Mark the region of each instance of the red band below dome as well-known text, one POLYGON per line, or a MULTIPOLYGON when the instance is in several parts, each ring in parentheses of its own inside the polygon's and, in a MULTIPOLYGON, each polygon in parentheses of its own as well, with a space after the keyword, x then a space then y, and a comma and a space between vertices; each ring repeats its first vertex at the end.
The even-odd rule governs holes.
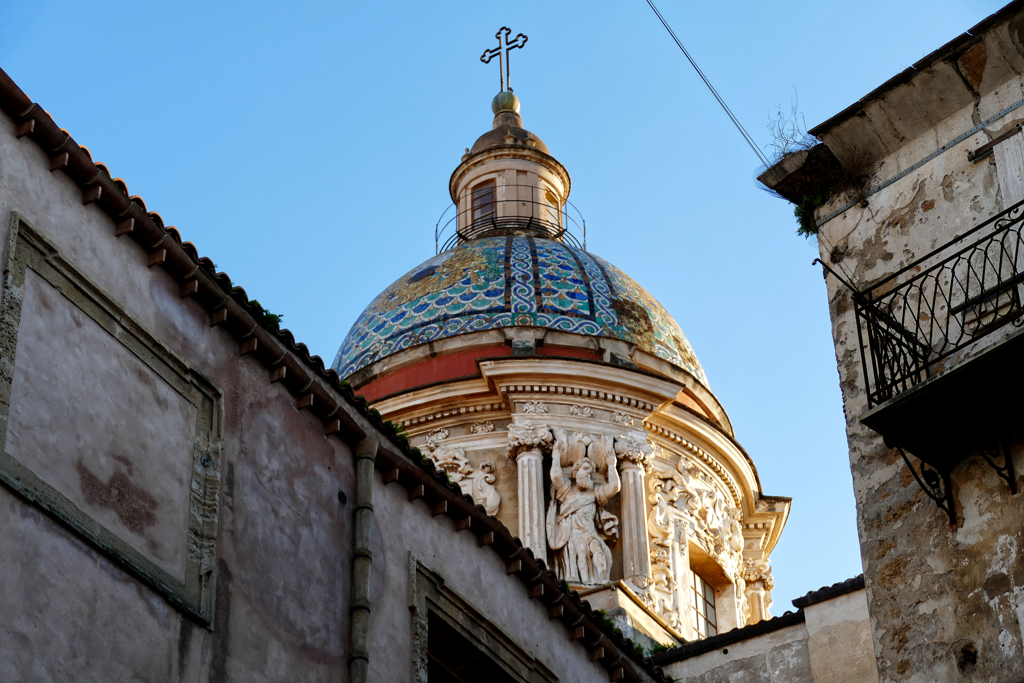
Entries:
MULTIPOLYGON (((507 345, 478 348, 426 359, 417 363, 376 378, 361 387, 356 388, 356 393, 361 394, 372 403, 384 398, 409 390, 443 382, 480 376, 477 361, 482 359, 508 357, 512 356, 512 349, 507 345)), ((575 358, 592 361, 602 359, 598 353, 579 349, 550 347, 539 347, 536 355, 575 358)))

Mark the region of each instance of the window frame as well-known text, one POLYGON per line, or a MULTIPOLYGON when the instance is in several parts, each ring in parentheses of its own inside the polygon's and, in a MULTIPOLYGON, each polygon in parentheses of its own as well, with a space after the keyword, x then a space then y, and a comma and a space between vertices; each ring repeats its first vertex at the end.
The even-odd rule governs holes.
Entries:
POLYGON ((497 218, 497 187, 496 178, 490 178, 485 180, 481 181, 470 187, 469 195, 469 227, 473 229, 489 220, 493 220, 497 218), (490 192, 490 202, 484 206, 490 210, 481 215, 477 215, 477 212, 483 210, 477 206, 478 189, 489 188, 490 192))
POLYGON ((717 603, 715 587, 697 572, 691 569, 692 580, 690 588, 693 600, 692 607, 694 629, 699 639, 707 638, 718 634, 717 613, 717 603))
POLYGON ((421 563, 415 555, 410 554, 410 586, 409 607, 412 614, 413 644, 413 682, 428 683, 429 652, 429 622, 432 617, 440 620, 480 653, 486 656, 516 683, 556 683, 559 679, 552 671, 484 617, 480 612, 448 586, 442 575, 421 563))

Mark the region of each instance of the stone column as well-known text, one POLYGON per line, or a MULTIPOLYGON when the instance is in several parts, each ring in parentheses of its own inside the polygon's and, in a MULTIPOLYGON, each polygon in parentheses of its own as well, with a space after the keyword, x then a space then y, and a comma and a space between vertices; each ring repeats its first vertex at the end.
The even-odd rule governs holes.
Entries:
POLYGON ((623 543, 623 578, 642 590, 650 584, 650 572, 649 541, 647 531, 647 510, 644 492, 644 476, 651 469, 652 448, 646 441, 624 436, 620 436, 615 438, 615 450, 618 460, 621 483, 621 536, 623 543))
POLYGON ((547 548, 545 530, 545 515, 543 481, 543 455, 550 450, 553 437, 549 427, 527 421, 521 424, 513 424, 509 426, 508 456, 516 461, 518 472, 518 535, 524 546, 530 548, 536 558, 547 561, 547 548))
POLYGON ((772 603, 770 592, 774 585, 774 580, 771 574, 771 566, 767 559, 745 560, 743 570, 743 578, 746 584, 745 592, 750 613, 750 624, 756 623, 770 618, 769 609, 772 603))

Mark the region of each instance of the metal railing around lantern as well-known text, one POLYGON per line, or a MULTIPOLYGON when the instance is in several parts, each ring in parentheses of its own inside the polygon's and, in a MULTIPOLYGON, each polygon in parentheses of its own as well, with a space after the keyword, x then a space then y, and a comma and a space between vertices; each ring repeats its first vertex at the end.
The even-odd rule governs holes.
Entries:
POLYGON ((853 298, 858 327, 858 336, 870 407, 878 405, 919 384, 935 371, 937 364, 1010 323, 1019 328, 1024 322, 1024 235, 1024 202, 1019 202, 864 290, 859 290, 822 263, 824 267, 854 292, 853 298))
POLYGON ((468 189, 459 198, 459 204, 450 204, 435 225, 435 251, 439 254, 471 239, 498 235, 521 234, 561 241, 578 248, 586 250, 586 223, 578 209, 568 199, 561 203, 544 189, 529 185, 504 185, 497 187, 492 200, 474 206, 472 190, 468 189), (499 190, 504 198, 497 198, 499 190), (467 208, 459 210, 460 205, 467 208))

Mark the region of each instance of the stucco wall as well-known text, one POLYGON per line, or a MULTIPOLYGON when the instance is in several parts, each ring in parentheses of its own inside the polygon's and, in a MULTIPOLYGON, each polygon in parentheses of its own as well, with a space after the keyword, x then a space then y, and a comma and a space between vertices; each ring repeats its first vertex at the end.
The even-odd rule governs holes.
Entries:
MULTIPOLYGON (((351 450, 335 437, 326 438, 321 421, 295 408, 295 401, 281 385, 270 384, 266 368, 239 353, 237 342, 211 323, 199 304, 180 296, 177 284, 159 268, 147 268, 145 251, 128 238, 115 238, 113 222, 97 207, 83 205, 81 191, 62 173, 49 173, 49 161, 29 138, 16 140, 11 120, 0 114, 0 247, 6 250, 11 213, 20 212, 74 269, 101 291, 166 350, 167 357, 204 375, 220 392, 219 521, 216 540, 215 612, 210 630, 181 614, 163 597, 31 502, 0 485, 0 681, 347 681, 352 504, 340 504, 338 492, 355 499, 351 450)), ((145 500, 145 518, 155 520, 150 538, 116 515, 106 520, 116 536, 175 576, 181 572, 182 528, 189 523, 181 453, 171 453, 193 438, 195 413, 113 341, 30 270, 31 294, 22 314, 24 333, 9 371, 22 379, 12 401, 12 451, 89 513, 81 475, 67 468, 67 459, 91 463, 101 483, 120 477, 132 485, 118 490, 133 501, 145 500), (123 461, 111 457, 110 437, 125 436, 123 461), (161 467, 178 458, 171 469, 182 476, 161 476, 161 467)), ((456 534, 448 517, 432 517, 422 501, 410 503, 398 485, 384 487, 378 474, 372 593, 371 680, 410 681, 412 622, 408 606, 409 550, 414 552, 499 629, 567 681, 606 680, 608 674, 546 612, 489 548, 479 548, 472 533, 456 534)))
POLYGON ((376 681, 411 681, 413 619, 409 607, 410 553, 414 554, 420 562, 440 574, 449 588, 461 596, 522 648, 537 658, 563 681, 605 681, 609 675, 603 667, 588 660, 586 649, 568 641, 566 628, 559 620, 549 620, 546 607, 541 601, 530 600, 522 583, 506 574, 505 565, 496 553, 478 547, 476 536, 468 531, 455 533, 453 521, 445 516, 432 517, 428 505, 421 500, 408 502, 406 490, 397 484, 384 486, 378 473, 375 478, 374 573, 371 584, 371 598, 374 604, 369 638, 375 649, 371 656, 369 679, 376 681))
POLYGON ((862 589, 807 606, 803 610, 804 621, 734 642, 725 642, 721 646, 665 666, 666 671, 676 679, 704 683, 878 683, 869 624, 866 593, 862 589))
POLYGON ((811 683, 812 679, 805 624, 798 624, 715 650, 666 667, 670 675, 677 679, 698 683, 811 683))
MULTIPOLYGON (((896 451, 885 447, 880 436, 858 422, 868 408, 851 293, 831 276, 826 281, 845 412, 864 570, 880 676, 883 681, 1019 681, 1024 668, 1020 621, 1024 613, 1024 566, 1020 561, 1024 509, 996 473, 976 455, 953 472, 963 510, 963 525, 952 530, 943 512, 922 492, 896 451)), ((863 288, 999 212, 1007 204, 998 184, 994 155, 971 164, 966 155, 1022 119, 1024 107, 1009 114, 823 225, 819 241, 821 258, 863 288)), ((973 102, 903 142, 875 165, 869 187, 893 176, 1023 97, 1019 38, 1004 25, 993 30, 946 70, 960 71, 965 89, 975 88, 973 102)), ((862 137, 882 135, 861 118, 825 140, 847 150, 856 149, 862 137)), ((945 93, 927 73, 915 84, 900 87, 924 94, 903 102, 904 113, 945 93)), ((838 200, 818 211, 823 217, 842 203, 838 200)), ((1024 461, 1018 451, 1015 462, 1018 473, 1024 461)))
POLYGON ((817 683, 877 683, 878 676, 871 633, 866 591, 860 590, 830 600, 805 607, 805 626, 808 636, 808 650, 813 681, 817 683))

